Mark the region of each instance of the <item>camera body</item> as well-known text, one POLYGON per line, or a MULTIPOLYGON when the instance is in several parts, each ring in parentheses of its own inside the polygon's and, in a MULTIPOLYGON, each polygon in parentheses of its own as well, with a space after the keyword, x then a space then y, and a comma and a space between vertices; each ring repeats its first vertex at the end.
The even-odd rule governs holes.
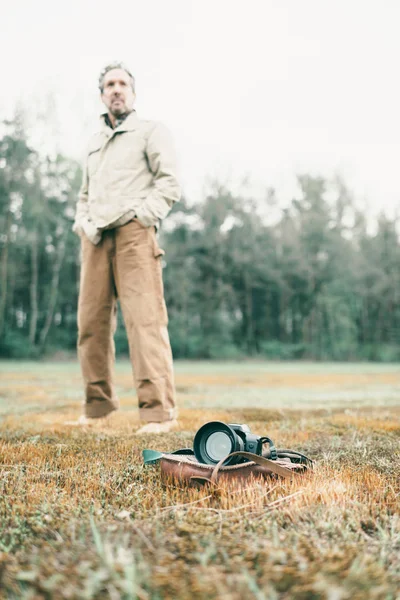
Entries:
POLYGON ((249 426, 245 424, 228 424, 238 435, 243 440, 244 446, 243 451, 250 452, 261 456, 262 450, 262 446, 261 437, 251 433, 249 426))
MULTIPOLYGON (((208 464, 215 465, 225 457, 234 452, 241 451, 249 452, 258 455, 262 455, 262 437, 252 434, 248 426, 244 424, 228 424, 218 421, 212 421, 202 426, 196 433, 193 444, 194 453, 198 461, 204 464, 208 464)), ((226 466, 240 463, 247 462, 247 458, 233 456, 224 463, 226 466)))

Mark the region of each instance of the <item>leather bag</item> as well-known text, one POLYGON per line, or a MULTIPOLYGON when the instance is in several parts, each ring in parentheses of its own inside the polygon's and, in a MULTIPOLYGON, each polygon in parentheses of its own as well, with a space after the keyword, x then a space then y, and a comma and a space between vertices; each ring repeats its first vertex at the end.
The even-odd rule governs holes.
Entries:
POLYGON ((154 464, 159 461, 161 478, 166 482, 184 483, 198 487, 205 484, 216 485, 220 482, 235 481, 246 484, 257 478, 270 479, 284 478, 289 479, 309 471, 312 467, 313 461, 304 455, 292 450, 276 449, 276 459, 270 460, 268 450, 265 455, 261 456, 247 452, 235 452, 226 457, 216 465, 209 465, 198 462, 191 449, 182 449, 172 453, 162 453, 150 450, 143 450, 144 464, 154 464), (232 456, 247 458, 247 462, 242 462, 238 464, 223 466, 224 462, 232 456))

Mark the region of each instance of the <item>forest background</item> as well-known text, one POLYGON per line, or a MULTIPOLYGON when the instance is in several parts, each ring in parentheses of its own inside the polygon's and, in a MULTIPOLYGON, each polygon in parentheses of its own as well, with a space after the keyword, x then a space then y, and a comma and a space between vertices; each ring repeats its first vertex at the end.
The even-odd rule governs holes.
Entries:
MULTIPOLYGON (((245 178, 240 186, 214 180, 205 183, 203 201, 193 204, 183 197, 166 220, 160 232, 160 242, 166 252, 163 273, 174 357, 196 359, 262 357, 273 359, 359 360, 400 361, 400 247, 398 231, 399 217, 381 214, 372 222, 341 177, 324 178, 306 174, 298 174, 299 195, 283 208, 274 189, 266 186, 264 199, 253 197, 245 178)), ((77 328, 76 316, 80 265, 80 240, 71 230, 81 175, 80 165, 66 155, 40 152, 29 137, 23 112, 17 110, 14 119, 2 123, 0 141, 0 356, 12 358, 37 358, 56 354, 60 357, 75 352, 77 328)), ((117 354, 127 354, 128 346, 120 314, 116 340, 117 354)))

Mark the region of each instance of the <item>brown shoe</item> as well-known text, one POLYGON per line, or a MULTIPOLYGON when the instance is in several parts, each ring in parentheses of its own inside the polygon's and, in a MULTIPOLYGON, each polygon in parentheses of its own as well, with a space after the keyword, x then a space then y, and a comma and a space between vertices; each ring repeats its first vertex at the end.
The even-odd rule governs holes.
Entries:
POLYGON ((149 422, 144 425, 136 431, 136 435, 139 435, 151 433, 164 433, 172 431, 178 428, 178 422, 175 418, 174 420, 165 421, 161 422, 149 422))

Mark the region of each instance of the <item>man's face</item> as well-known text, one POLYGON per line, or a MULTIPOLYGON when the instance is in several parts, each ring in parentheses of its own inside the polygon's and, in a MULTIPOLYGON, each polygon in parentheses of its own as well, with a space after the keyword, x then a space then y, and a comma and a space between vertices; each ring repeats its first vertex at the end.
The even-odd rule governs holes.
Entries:
POLYGON ((105 74, 103 85, 103 91, 101 95, 102 100, 110 113, 115 117, 117 117, 131 111, 133 107, 135 99, 135 94, 132 89, 132 81, 128 74, 122 69, 112 69, 105 74))

